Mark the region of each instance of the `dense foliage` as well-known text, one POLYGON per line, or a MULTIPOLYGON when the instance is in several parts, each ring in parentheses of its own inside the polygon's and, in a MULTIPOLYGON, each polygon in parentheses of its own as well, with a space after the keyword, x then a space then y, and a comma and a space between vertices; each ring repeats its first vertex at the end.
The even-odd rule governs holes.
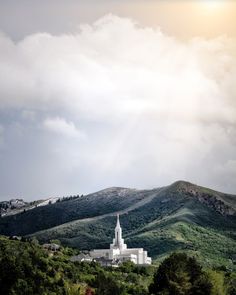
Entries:
POLYGON ((236 273, 226 271, 224 267, 216 270, 203 269, 194 257, 187 256, 186 253, 174 253, 163 261, 155 273, 152 282, 149 287, 149 294, 156 295, 236 295, 236 273))
POLYGON ((72 263, 69 258, 77 252, 69 248, 63 248, 59 251, 54 253, 43 249, 35 240, 31 241, 24 241, 12 240, 1 236, 0 241, 0 294, 8 295, 32 295, 58 295, 62 294, 75 295, 94 294, 98 295, 113 294, 130 294, 143 295, 147 294, 148 286, 152 278, 153 268, 138 267, 128 262, 118 269, 110 268, 103 269, 98 263, 72 263))
POLYGON ((126 262, 117 268, 104 268, 94 262, 89 263, 81 262, 72 263, 69 258, 79 252, 70 248, 62 248, 58 251, 54 252, 44 249, 39 245, 35 239, 28 241, 24 239, 21 241, 4 237, 0 237, 0 294, 8 295, 61 295, 139 295, 160 294, 183 295, 187 294, 212 295, 236 295, 236 273, 229 271, 224 268, 212 270, 206 269, 204 271, 195 259, 182 253, 173 254, 164 260, 158 268, 153 266, 146 267, 142 266, 137 266, 130 262, 126 262))
POLYGON ((152 294, 160 294, 191 295, 198 294, 207 295, 211 294, 213 286, 211 282, 209 277, 203 271, 201 267, 197 262, 195 258, 189 257, 183 253, 179 253, 177 254, 173 254, 162 263, 158 269, 154 276, 154 280, 149 289, 152 294))

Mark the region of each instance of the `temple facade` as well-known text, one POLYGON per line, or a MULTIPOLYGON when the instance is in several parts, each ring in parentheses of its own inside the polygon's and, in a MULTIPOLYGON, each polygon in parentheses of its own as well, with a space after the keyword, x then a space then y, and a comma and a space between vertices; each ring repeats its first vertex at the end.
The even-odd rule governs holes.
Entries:
POLYGON ((115 229, 115 237, 112 244, 110 244, 110 249, 98 249, 90 251, 90 256, 95 259, 104 258, 108 260, 116 260, 121 262, 126 261, 131 261, 137 264, 145 265, 146 264, 151 264, 151 258, 147 256, 147 252, 146 250, 145 252, 143 248, 127 248, 127 246, 124 242, 124 240, 122 237, 122 229, 120 225, 119 216, 118 214, 117 217, 117 223, 115 229))

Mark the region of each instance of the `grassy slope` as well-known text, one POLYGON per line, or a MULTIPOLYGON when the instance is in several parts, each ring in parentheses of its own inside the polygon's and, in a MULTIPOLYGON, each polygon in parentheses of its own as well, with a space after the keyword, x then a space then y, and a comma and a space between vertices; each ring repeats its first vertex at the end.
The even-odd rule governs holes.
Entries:
POLYGON ((111 188, 80 198, 75 199, 40 207, 12 216, 8 216, 0 219, 0 234, 9 235, 26 235, 40 230, 49 228, 68 222, 79 219, 87 218, 101 215, 102 214, 108 214, 115 211, 124 209, 144 199, 148 191, 138 191, 130 189, 118 188, 111 188))
MULTIPOLYGON (((226 265, 234 268, 230 259, 235 252, 236 246, 236 239, 235 235, 236 225, 236 219, 232 216, 225 216, 220 214, 212 208, 204 204, 187 192, 183 193, 183 187, 178 183, 157 192, 155 197, 151 199, 140 207, 121 215, 121 222, 125 239, 129 247, 143 247, 148 250, 150 255, 157 260, 161 260, 172 251, 181 250, 183 249, 196 255, 207 265, 226 265)), ((114 228, 116 220, 114 216, 97 217, 86 220, 81 220, 68 223, 35 234, 41 241, 53 238, 60 238, 65 244, 83 249, 100 248, 108 247, 113 237, 114 228)), ((207 190, 208 195, 215 194, 215 191, 207 190)), ((201 188, 193 186, 195 190, 201 191, 201 188)), ((224 195, 220 193, 220 198, 224 200, 224 195)), ((229 197, 227 201, 229 204, 229 197)))

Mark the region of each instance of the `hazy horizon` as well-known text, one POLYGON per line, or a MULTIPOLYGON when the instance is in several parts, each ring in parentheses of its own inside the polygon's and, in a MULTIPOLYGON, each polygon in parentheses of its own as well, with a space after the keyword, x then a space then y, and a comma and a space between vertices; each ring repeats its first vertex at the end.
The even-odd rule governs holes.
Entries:
POLYGON ((90 193, 112 186, 148 189, 168 185, 181 179, 222 192, 236 194, 236 3, 232 1, 160 1, 131 0, 127 1, 103 0, 99 4, 93 0, 85 2, 70 0, 32 2, 11 0, 6 2, 0 0, 0 190, 0 201, 19 197, 29 200, 58 196, 90 193))

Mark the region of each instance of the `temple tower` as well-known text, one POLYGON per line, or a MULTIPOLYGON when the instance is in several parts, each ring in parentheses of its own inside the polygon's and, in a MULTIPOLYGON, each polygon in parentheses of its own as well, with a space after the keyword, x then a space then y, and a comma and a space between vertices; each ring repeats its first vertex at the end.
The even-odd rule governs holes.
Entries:
POLYGON ((113 242, 110 246, 111 249, 116 249, 123 250, 127 248, 127 246, 124 242, 124 239, 122 237, 122 229, 120 225, 119 216, 119 214, 117 214, 117 221, 115 229, 115 239, 114 237, 113 242))
POLYGON ((117 214, 117 223, 115 229, 115 246, 118 248, 120 248, 121 243, 122 239, 122 231, 119 220, 119 214, 117 214))
MULTIPOLYGON (((97 249, 90 251, 90 255, 91 257, 99 260, 100 259, 105 259, 106 263, 110 263, 112 265, 113 262, 118 264, 120 262, 128 261, 132 261, 133 263, 142 265, 145 264, 151 264, 151 258, 147 256, 147 252, 146 250, 145 252, 143 248, 127 248, 127 246, 124 242, 124 240, 122 237, 122 229, 120 225, 119 216, 119 214, 117 214, 117 220, 115 230, 115 237, 113 238, 113 242, 114 243, 110 244, 110 249, 97 249)), ((106 265, 108 264, 103 264, 106 265)))

